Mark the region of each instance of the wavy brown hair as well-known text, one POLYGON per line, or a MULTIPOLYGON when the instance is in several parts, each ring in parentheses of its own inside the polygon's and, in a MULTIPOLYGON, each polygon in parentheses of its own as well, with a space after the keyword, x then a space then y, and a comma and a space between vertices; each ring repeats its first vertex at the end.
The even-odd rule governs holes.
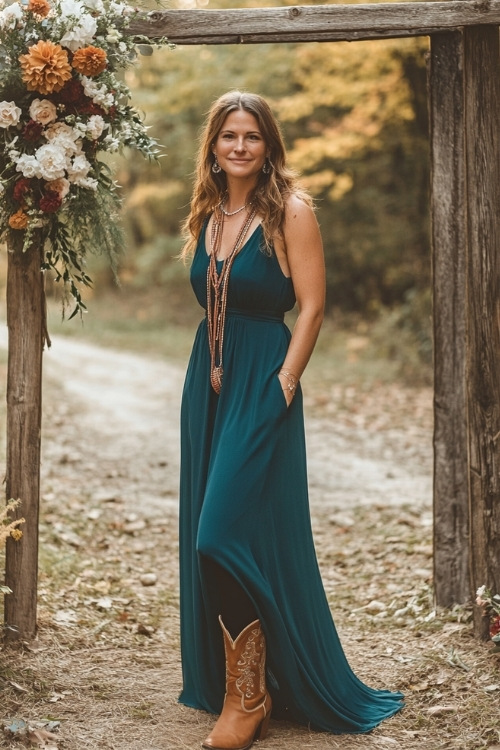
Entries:
POLYGON ((295 172, 287 167, 285 147, 278 123, 266 101, 259 95, 237 91, 231 91, 222 96, 214 102, 208 114, 206 123, 201 135, 197 159, 195 180, 189 215, 183 225, 183 231, 186 241, 181 253, 182 259, 191 256, 194 252, 204 220, 212 213, 216 205, 221 202, 227 189, 226 172, 213 173, 212 166, 214 162, 213 147, 228 115, 235 110, 244 110, 255 117, 269 154, 269 158, 272 168, 269 174, 259 173, 257 184, 249 197, 261 220, 268 253, 276 237, 283 238, 283 228, 286 200, 292 194, 296 195, 309 205, 312 205, 311 197, 298 186, 295 172))

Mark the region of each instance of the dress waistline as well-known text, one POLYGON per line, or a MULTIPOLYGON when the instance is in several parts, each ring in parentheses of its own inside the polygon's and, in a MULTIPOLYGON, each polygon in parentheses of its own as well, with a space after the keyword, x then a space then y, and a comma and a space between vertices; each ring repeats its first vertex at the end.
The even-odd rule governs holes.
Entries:
POLYGON ((284 320, 284 313, 277 311, 257 311, 234 308, 228 308, 226 310, 226 317, 236 317, 261 321, 282 323, 284 320))

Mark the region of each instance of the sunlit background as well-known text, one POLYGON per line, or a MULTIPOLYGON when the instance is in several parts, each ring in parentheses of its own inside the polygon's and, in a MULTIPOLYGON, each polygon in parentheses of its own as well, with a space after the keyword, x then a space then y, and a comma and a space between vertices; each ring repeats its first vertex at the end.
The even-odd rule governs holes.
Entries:
MULTIPOLYGON (((150 163, 132 152, 115 159, 116 176, 122 189, 127 246, 118 270, 119 287, 98 247, 89 260, 89 271, 95 282, 93 290, 86 294, 89 310, 82 327, 77 319, 61 325, 65 333, 79 335, 99 331, 109 344, 125 345, 121 337, 132 328, 142 344, 162 349, 162 341, 174 342, 174 353, 188 351, 181 330, 192 327, 201 314, 190 294, 187 269, 176 257, 181 246, 180 225, 188 209, 199 129, 212 100, 232 88, 256 92, 268 98, 281 123, 292 166, 298 170, 315 199, 325 247, 327 267, 327 309, 331 335, 345 329, 357 336, 359 353, 372 344, 379 354, 395 362, 395 370, 411 380, 428 381, 431 356, 429 228, 428 210, 429 170, 425 59, 428 46, 427 38, 347 43, 331 43, 188 46, 158 50, 125 73, 135 103, 161 145, 160 164, 150 163)), ((217 8, 286 6, 294 3, 283 1, 176 0, 163 8, 217 8)), ((51 313, 51 325, 60 328, 57 303, 51 313)), ((48 280, 48 293, 58 292, 48 280)))

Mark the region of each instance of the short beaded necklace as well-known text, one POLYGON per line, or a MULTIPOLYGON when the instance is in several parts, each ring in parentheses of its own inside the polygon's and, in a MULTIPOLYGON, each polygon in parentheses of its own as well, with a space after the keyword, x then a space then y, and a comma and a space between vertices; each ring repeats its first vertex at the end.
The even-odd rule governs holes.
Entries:
POLYGON ((248 205, 246 202, 244 205, 234 211, 230 212, 229 212, 225 209, 223 204, 220 205, 220 208, 224 216, 229 217, 236 215, 244 210, 248 205))
POLYGON ((207 273, 207 318, 208 338, 211 361, 210 378, 211 386, 218 395, 221 389, 223 373, 223 345, 229 277, 233 262, 236 255, 243 245, 249 229, 256 215, 256 210, 252 209, 246 216, 238 233, 234 246, 230 252, 224 259, 220 274, 217 270, 217 257, 221 246, 224 223, 224 213, 220 203, 215 209, 211 232, 211 248, 207 273))

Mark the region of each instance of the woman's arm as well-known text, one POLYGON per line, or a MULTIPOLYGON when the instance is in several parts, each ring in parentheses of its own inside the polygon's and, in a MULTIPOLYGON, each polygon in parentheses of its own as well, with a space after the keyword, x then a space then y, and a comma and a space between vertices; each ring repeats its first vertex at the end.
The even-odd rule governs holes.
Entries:
POLYGON ((309 360, 315 345, 323 319, 325 299, 325 271, 323 249, 319 227, 313 209, 295 196, 291 196, 287 203, 284 230, 285 250, 299 310, 289 346, 279 377, 288 406, 291 402, 295 391, 293 386, 300 378, 309 360))

